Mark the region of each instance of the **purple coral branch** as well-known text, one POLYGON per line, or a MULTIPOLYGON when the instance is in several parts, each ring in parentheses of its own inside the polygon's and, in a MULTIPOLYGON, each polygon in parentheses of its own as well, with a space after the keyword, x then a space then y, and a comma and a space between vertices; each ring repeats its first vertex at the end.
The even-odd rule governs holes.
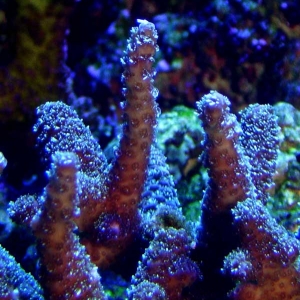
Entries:
POLYGON ((229 224, 234 223, 232 229, 236 231, 239 242, 239 248, 228 255, 225 261, 224 271, 237 281, 237 285, 230 295, 232 299, 244 300, 295 299, 300 295, 300 270, 298 262, 300 250, 300 243, 295 237, 289 234, 272 218, 264 205, 269 197, 267 190, 270 188, 275 171, 275 162, 277 155, 279 143, 279 129, 272 108, 267 105, 252 105, 243 112, 240 126, 235 117, 229 111, 230 102, 223 96, 216 92, 212 92, 208 95, 204 96, 198 104, 198 113, 206 131, 205 148, 205 161, 209 169, 210 180, 203 201, 202 230, 209 229, 209 233, 200 233, 200 238, 207 243, 205 247, 208 252, 211 245, 215 245, 222 240, 225 248, 228 241, 218 235, 221 231, 217 219, 223 217, 227 210, 230 214, 226 226, 230 228, 229 224))
POLYGON ((52 158, 52 164, 49 174, 49 182, 46 188, 43 197, 41 210, 35 215, 31 222, 33 232, 37 239, 37 246, 41 259, 41 267, 40 274, 46 295, 50 295, 48 299, 60 299, 64 298, 73 299, 79 298, 84 299, 103 299, 105 298, 100 281, 100 277, 95 266, 91 262, 85 248, 80 244, 78 236, 74 232, 76 228, 74 221, 80 213, 78 206, 79 202, 77 190, 80 186, 78 183, 77 173, 79 168, 77 156, 73 153, 63 152, 56 152, 52 158))

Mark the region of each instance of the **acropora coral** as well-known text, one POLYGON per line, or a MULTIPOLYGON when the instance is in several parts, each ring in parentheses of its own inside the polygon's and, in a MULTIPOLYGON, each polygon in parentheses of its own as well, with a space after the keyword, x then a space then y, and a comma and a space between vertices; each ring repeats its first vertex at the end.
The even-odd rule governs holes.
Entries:
MULTIPOLYGON (((201 160, 207 169, 209 177, 201 204, 201 218, 195 222, 188 221, 182 212, 172 176, 156 140, 156 128, 160 111, 156 101, 158 91, 154 86, 154 56, 157 50, 157 32, 153 24, 145 20, 138 20, 139 26, 132 29, 125 53, 121 60, 124 70, 122 77, 125 100, 122 104, 122 131, 110 163, 89 130, 71 107, 61 101, 45 103, 37 108, 37 119, 34 130, 43 161, 48 164, 48 182, 41 194, 24 195, 9 203, 8 212, 14 222, 29 227, 35 238, 39 259, 35 277, 24 271, 4 248, 0 248, 0 299, 106 299, 110 297, 103 286, 101 275, 106 270, 130 272, 131 280, 126 292, 125 299, 167 299, 171 300, 188 299, 228 299, 247 300, 300 299, 300 269, 299 265, 300 243, 295 237, 273 219, 266 207, 270 197, 269 191, 272 187, 280 141, 278 124, 272 106, 254 104, 244 110, 239 120, 230 110, 230 100, 214 90, 197 101, 197 115, 205 133, 201 147, 202 151, 201 160)), ((5 168, 6 160, 0 156, 0 170, 5 168)))

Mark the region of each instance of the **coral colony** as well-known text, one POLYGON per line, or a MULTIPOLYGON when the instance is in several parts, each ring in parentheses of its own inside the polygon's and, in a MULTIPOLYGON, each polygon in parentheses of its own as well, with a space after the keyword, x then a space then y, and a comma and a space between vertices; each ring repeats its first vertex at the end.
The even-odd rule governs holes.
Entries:
MULTIPOLYGON (((140 254, 124 299, 181 299, 300 300, 300 290, 299 241, 276 222, 270 215, 266 207, 272 182, 279 143, 277 120, 270 105, 251 105, 242 112, 240 123, 234 114, 230 113, 230 101, 215 90, 204 96, 197 104, 197 114, 205 132, 203 160, 208 171, 209 178, 201 206, 202 213, 198 223, 194 224, 185 219, 179 203, 173 181, 163 155, 157 146, 155 134, 160 111, 155 100, 159 91, 152 85, 155 72, 153 66, 157 45, 157 33, 153 24, 145 20, 138 20, 139 26, 132 28, 125 55, 121 60, 124 70, 122 77, 126 101, 122 105, 123 116, 122 131, 118 145, 114 148, 114 159, 109 163, 97 142, 72 108, 62 102, 47 102, 37 108, 37 121, 33 129, 37 135, 37 142, 42 151, 43 159, 50 162, 47 185, 41 195, 24 195, 9 204, 9 214, 13 221, 30 228, 36 239, 39 264, 35 277, 25 272, 10 254, 2 247, 0 253, 0 299, 109 299, 109 295, 101 283, 103 270, 109 270, 119 264, 122 269, 122 257, 136 242, 143 249, 134 253, 140 254)), ((6 161, 2 155, 0 161, 0 170, 5 169, 6 161)))

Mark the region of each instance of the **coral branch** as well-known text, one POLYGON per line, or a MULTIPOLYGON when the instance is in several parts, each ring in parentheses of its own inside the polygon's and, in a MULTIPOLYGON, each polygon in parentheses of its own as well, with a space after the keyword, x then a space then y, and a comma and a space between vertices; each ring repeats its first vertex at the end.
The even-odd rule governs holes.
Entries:
POLYGON ((125 70, 122 79, 125 84, 124 93, 126 100, 123 104, 123 134, 120 141, 119 149, 116 150, 116 157, 110 172, 111 182, 109 183, 112 188, 108 191, 108 195, 112 200, 116 199, 115 208, 117 213, 120 213, 136 211, 137 205, 140 201, 142 191, 149 159, 151 143, 153 143, 154 131, 157 121, 158 109, 155 100, 158 93, 157 89, 153 87, 153 78, 155 74, 153 67, 154 55, 157 50, 157 33, 152 23, 140 20, 140 26, 132 29, 130 38, 128 41, 128 46, 122 61, 125 70))
POLYGON ((44 300, 42 289, 32 275, 26 273, 9 253, 0 245, 0 299, 3 300, 25 299, 40 300, 44 300))
POLYGON ((77 193, 78 185, 77 178, 78 164, 77 157, 72 153, 57 152, 53 157, 53 164, 49 174, 49 183, 46 189, 42 209, 33 219, 31 224, 38 243, 38 250, 41 256, 41 275, 44 285, 46 293, 50 299, 59 299, 63 298, 72 299, 78 298, 91 299, 105 299, 100 282, 100 277, 97 272, 97 268, 91 264, 90 260, 83 246, 80 244, 79 239, 74 233, 75 225, 72 219, 76 219, 79 214, 77 193))
POLYGON ((243 152, 243 150, 238 144, 238 140, 241 134, 241 129, 234 115, 229 112, 230 102, 226 97, 214 91, 212 91, 203 97, 197 104, 199 117, 202 121, 206 135, 204 143, 205 149, 204 159, 205 165, 209 170, 209 175, 210 179, 203 200, 208 209, 219 211, 227 210, 234 206, 239 201, 245 200, 251 188, 249 181, 250 177, 249 170, 249 163, 243 152))
POLYGON ((242 112, 241 125, 242 130, 241 141, 241 146, 243 147, 245 154, 249 159, 250 169, 252 181, 255 187, 257 198, 265 204, 267 201, 269 196, 268 191, 273 185, 273 175, 275 174, 276 160, 278 152, 279 137, 279 127, 272 107, 268 105, 262 105, 254 104, 256 105, 251 105, 242 112))
POLYGON ((233 252, 226 258, 224 266, 225 270, 237 280, 238 284, 231 294, 232 299, 239 300, 261 300, 284 299, 298 300, 300 293, 300 270, 299 265, 300 243, 295 237, 287 233, 285 229, 276 223, 262 203, 253 199, 249 199, 238 204, 233 210, 236 225, 238 226, 240 234, 242 238, 242 248, 245 255, 240 256, 238 252, 233 252))
POLYGON ((136 275, 132 279, 132 286, 129 292, 129 299, 154 299, 150 297, 158 293, 161 298, 165 295, 165 299, 174 300, 184 299, 183 291, 185 287, 189 286, 199 277, 199 271, 197 266, 188 256, 189 250, 189 242, 185 230, 181 229, 178 230, 170 227, 170 228, 157 231, 154 238, 151 242, 149 247, 146 251, 142 258, 142 260, 138 267, 136 275))
MULTIPOLYGON (((141 195, 146 176, 150 152, 150 148, 153 141, 158 109, 155 100, 158 92, 153 86, 153 78, 156 73, 153 69, 154 55, 157 50, 157 34, 154 25, 150 22, 139 20, 139 27, 134 27, 131 31, 131 35, 125 55, 121 61, 124 67, 123 80, 125 84, 124 93, 126 100, 123 104, 123 132, 119 146, 115 151, 115 157, 105 183, 108 188, 105 198, 108 199, 105 204, 105 208, 98 206, 95 211, 99 217, 96 223, 96 232, 92 237, 83 241, 94 261, 99 265, 104 252, 107 259, 111 260, 128 245, 137 231, 139 222, 138 213, 138 205, 141 200, 141 195), (106 246, 100 244, 102 239, 107 241, 106 246)), ((94 220, 90 218, 90 222, 94 220)))
POLYGON ((0 176, 3 170, 6 166, 7 165, 7 161, 2 152, 0 152, 0 176))
MULTIPOLYGON (((39 284, 34 278, 31 274, 26 273, 10 254, 0 245, 0 299, 3 300, 25 299, 40 300, 44 300, 42 289, 39 284)), ((7 163, 7 162, 3 154, 0 151, 0 176, 7 163)))
POLYGON ((281 295, 292 297, 299 291, 298 285, 295 280, 298 272, 295 261, 299 253, 299 243, 295 240, 291 243, 286 233, 269 216, 264 205, 269 197, 268 192, 272 182, 279 144, 277 123, 271 106, 252 105, 242 113, 241 125, 237 122, 236 117, 228 112, 230 103, 228 99, 216 92, 212 92, 208 95, 204 96, 198 104, 198 112, 206 132, 205 147, 205 162, 209 170, 210 179, 203 200, 202 226, 199 235, 199 250, 207 257, 203 265, 204 278, 212 276, 220 267, 221 260, 229 252, 232 247, 240 246, 240 250, 228 254, 225 269, 230 269, 230 278, 236 278, 242 282, 233 293, 235 299, 272 299, 272 294, 280 298, 280 285, 283 285, 281 295), (217 248, 222 240, 222 250, 214 250, 215 258, 210 257, 210 249, 217 248), (288 275, 280 276, 275 274, 286 268, 288 275), (271 286, 277 290, 271 291, 271 286), (219 263, 214 264, 219 258, 219 263))
POLYGON ((132 279, 132 285, 128 291, 129 299, 156 299, 161 298, 174 299, 184 299, 184 289, 192 285, 200 276, 200 272, 196 263, 191 260, 190 255, 194 241, 193 230, 188 227, 181 210, 174 186, 173 178, 170 176, 168 168, 165 164, 165 159, 155 144, 151 149, 150 159, 146 183, 140 208, 142 219, 142 228, 144 237, 150 240, 150 245, 146 250, 135 274, 132 279))

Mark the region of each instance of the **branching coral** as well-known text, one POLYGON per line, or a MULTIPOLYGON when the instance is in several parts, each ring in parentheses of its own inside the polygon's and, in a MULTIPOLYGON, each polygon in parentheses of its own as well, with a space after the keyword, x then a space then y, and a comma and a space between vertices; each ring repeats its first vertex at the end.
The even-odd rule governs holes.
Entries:
POLYGON ((252 105, 242 113, 241 128, 237 122, 235 116, 229 113, 229 103, 227 98, 215 92, 211 92, 198 103, 198 111, 207 133, 205 144, 206 148, 205 160, 210 172, 210 178, 209 185, 204 196, 202 222, 205 232, 200 232, 200 239, 210 245, 216 243, 217 230, 221 231, 215 218, 224 218, 224 213, 233 207, 233 223, 236 228, 241 248, 235 252, 231 252, 225 261, 225 270, 230 272, 232 277, 238 279, 238 287, 232 291, 232 299, 298 299, 300 294, 300 271, 298 262, 300 249, 300 243, 273 220, 264 205, 269 197, 267 191, 271 187, 272 177, 275 171, 275 161, 279 144, 277 123, 270 106, 252 105))
MULTIPOLYGON (((74 111, 62 102, 45 103, 37 109, 38 119, 34 128, 45 161, 51 164, 48 174, 48 184, 40 196, 25 195, 10 203, 9 212, 14 221, 29 226, 36 238, 40 260, 39 277, 46 299, 106 299, 96 267, 102 270, 120 264, 120 259, 127 249, 136 243, 145 250, 133 276, 127 292, 128 299, 235 299, 244 300, 299 299, 300 291, 299 257, 300 246, 296 238, 290 235, 271 218, 265 206, 275 170, 275 161, 279 142, 276 119, 270 106, 252 105, 243 112, 240 123, 230 111, 230 102, 226 97, 214 91, 204 96, 198 103, 198 114, 205 131, 203 160, 210 177, 203 199, 201 220, 197 226, 187 221, 182 213, 174 185, 164 158, 155 142, 155 129, 159 110, 155 101, 158 92, 153 85, 153 57, 157 49, 157 34, 153 24, 144 20, 139 20, 139 27, 133 28, 122 63, 124 67, 123 80, 126 100, 123 104, 123 131, 112 162, 108 163, 100 147, 74 111)), ((0 261, 6 268, 3 273, 5 295, 2 299, 11 299, 20 287, 11 284, 8 263, 10 259, 7 253, 0 261)), ((38 286, 35 293, 41 293, 38 286)))
MULTIPOLYGON (((56 275, 53 263, 49 258, 55 249, 69 254, 71 250, 79 252, 84 250, 76 250, 76 238, 71 236, 70 228, 72 221, 77 225, 81 237, 81 241, 90 257, 92 262, 103 268, 108 268, 133 240, 139 230, 140 218, 138 211, 138 207, 146 178, 151 145, 153 141, 158 109, 154 101, 157 93, 152 84, 154 72, 152 68, 153 56, 156 50, 156 32, 153 25, 146 21, 140 21, 140 27, 132 29, 132 35, 128 42, 128 50, 122 61, 125 69, 123 76, 126 87, 124 91, 127 100, 123 105, 123 134, 121 138, 119 147, 115 149, 115 158, 109 166, 100 149, 88 130, 69 107, 60 102, 52 103, 47 103, 38 109, 38 121, 35 127, 40 145, 45 149, 45 158, 49 160, 50 155, 67 151, 75 153, 79 159, 78 174, 78 183, 74 184, 68 188, 62 188, 66 183, 50 183, 63 179, 63 172, 58 170, 59 174, 51 175, 46 194, 41 196, 36 199, 31 196, 23 196, 10 206, 10 213, 14 220, 30 225, 40 244, 39 249, 42 259, 44 279, 48 295, 60 295, 54 279, 57 275, 63 287, 68 285, 62 283, 68 272, 67 268, 71 263, 65 263, 65 267, 56 275), (67 210, 66 214, 70 220, 65 216, 60 216, 64 204, 60 204, 59 192, 62 198, 78 197, 80 211, 78 215, 67 210), (65 251, 59 245, 62 238, 69 240, 74 240, 65 251), (60 211, 44 210, 52 200, 58 204, 53 206, 60 211), (65 195, 59 189, 72 191, 71 196, 65 195), (60 217, 62 226, 58 226, 60 217), (57 230, 56 225, 62 229, 57 230)), ((174 238, 170 238, 167 230, 160 239, 168 239, 164 243, 174 244, 174 238)), ((182 256, 187 255, 189 247, 183 243, 182 256)), ((190 239, 183 228, 181 235, 184 241, 190 239)), ((187 280, 177 292, 180 296, 180 289, 189 284, 191 280, 187 280)), ((77 265, 83 273, 82 263, 78 261, 77 265)), ((194 265, 195 275, 198 268, 194 265)), ((55 155, 52 159, 57 164, 55 155)), ((145 234, 151 234, 149 229, 145 234)), ((170 264, 175 263, 170 259, 170 264)), ((88 284, 92 290, 92 285, 88 284)))
POLYGON ((146 172, 156 119, 157 109, 154 101, 156 92, 152 86, 153 76, 152 66, 153 58, 156 48, 156 34, 153 26, 142 22, 139 28, 133 28, 132 37, 129 42, 128 53, 123 60, 125 66, 124 77, 127 88, 125 92, 127 100, 124 104, 124 116, 123 135, 121 139, 119 148, 115 149, 115 160, 109 166, 100 148, 89 131, 78 118, 76 113, 67 106, 60 102, 45 104, 38 109, 38 120, 35 129, 39 136, 39 142, 45 149, 46 158, 58 151, 71 151, 76 153, 80 160, 80 172, 79 179, 81 186, 79 193, 81 214, 75 221, 82 235, 82 242, 87 248, 93 262, 100 266, 110 265, 116 255, 121 252, 132 239, 137 229, 138 220, 137 209, 141 194, 146 172))

